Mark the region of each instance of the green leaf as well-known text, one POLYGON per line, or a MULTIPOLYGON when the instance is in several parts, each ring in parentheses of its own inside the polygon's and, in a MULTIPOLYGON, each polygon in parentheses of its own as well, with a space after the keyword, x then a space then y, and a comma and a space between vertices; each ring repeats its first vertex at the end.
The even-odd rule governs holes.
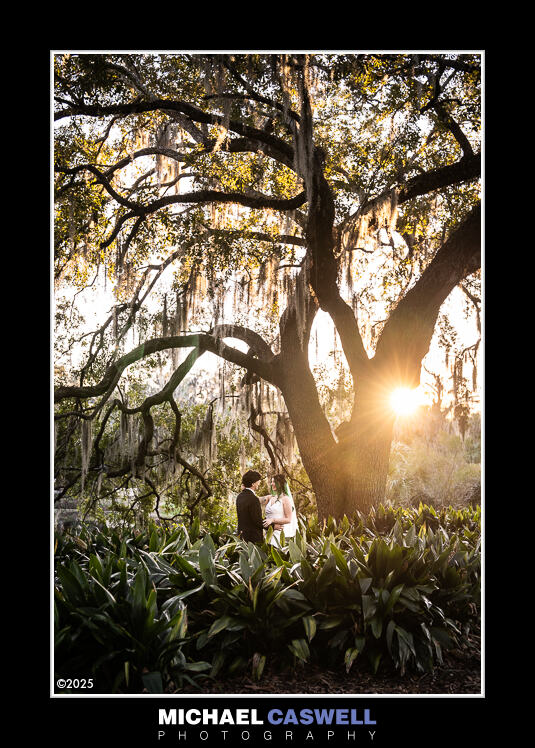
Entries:
POLYGON ((101 580, 103 575, 103 570, 101 561, 98 554, 91 554, 89 558, 89 570, 92 576, 96 579, 101 580))
POLYGON ((242 656, 237 656, 231 663, 228 668, 229 675, 232 675, 239 671, 244 670, 247 666, 247 660, 242 656))
POLYGON ((133 605, 138 608, 144 608, 146 604, 145 587, 147 577, 144 569, 140 567, 136 573, 133 585, 131 589, 133 605))
POLYGON ((155 529, 154 529, 151 534, 149 542, 149 552, 154 552, 158 550, 159 544, 159 538, 158 534, 155 529))
POLYGON ((359 649, 354 647, 352 648, 348 648, 345 653, 344 658, 344 662, 346 669, 346 673, 349 673, 352 665, 356 658, 360 654, 359 649))
POLYGON ((336 562, 334 556, 330 555, 326 562, 322 566, 316 581, 318 589, 324 589, 328 587, 333 583, 336 576, 336 562))
POLYGON ((190 589, 180 593, 168 599, 162 606, 162 611, 168 609, 172 606, 177 602, 197 593, 202 590, 205 586, 204 581, 198 586, 190 589))
POLYGON ((249 583, 249 588, 250 596, 252 603, 253 612, 256 612, 256 608, 257 606, 259 593, 261 585, 259 583, 254 587, 250 578, 249 583))
POLYGON ((407 631, 403 628, 397 625, 396 625, 395 629, 398 637, 398 640, 403 641, 414 655, 416 654, 414 646, 413 637, 411 633, 407 631))
POLYGON ((79 581, 69 569, 61 566, 57 568, 57 573, 62 586, 65 598, 70 602, 75 605, 85 600, 85 594, 79 581))
POLYGON ((207 547, 211 553, 212 557, 214 557, 216 553, 216 547, 213 539, 211 534, 207 532, 203 539, 203 546, 207 547))
POLYGON ((181 608, 170 621, 171 629, 169 636, 169 640, 174 640, 175 638, 182 639, 185 637, 188 625, 187 615, 187 611, 185 607, 181 608))
POLYGON ((364 621, 366 622, 371 620, 377 608, 377 603, 375 599, 370 596, 366 595, 362 595, 362 605, 364 621))
POLYGON ((210 671, 210 675, 213 679, 217 676, 223 666, 226 659, 226 655, 222 650, 216 653, 213 659, 211 673, 210 671))
POLYGON ((298 590, 292 587, 287 587, 282 590, 282 593, 285 599, 289 599, 302 602, 307 602, 306 596, 298 590))
POLYGON ((257 545, 253 543, 249 543, 249 554, 250 564, 253 574, 263 566, 264 560, 257 545))
POLYGON ((277 549, 276 550, 275 546, 271 546, 270 550, 272 557, 275 562, 276 565, 280 567, 284 567, 285 563, 277 549))
POLYGON ((322 619, 319 624, 319 628, 323 630, 327 630, 335 628, 344 622, 347 616, 343 615, 329 616, 322 619))
POLYGON ((328 642, 328 646, 334 648, 341 648, 345 643, 347 639, 350 634, 350 630, 346 628, 339 630, 330 638, 328 642))
POLYGON ((245 628, 245 624, 229 615, 224 615, 216 620, 209 629, 208 634, 209 639, 224 630, 235 631, 245 628))
POLYGON ((432 638, 434 642, 438 642, 442 646, 446 648, 451 648, 455 644, 454 640, 444 628, 440 627, 436 627, 432 626, 430 629, 430 633, 432 638))
POLYGON ((241 551, 239 559, 240 572, 244 582, 248 583, 249 580, 253 572, 253 570, 249 562, 249 559, 246 553, 242 552, 241 551))
POLYGON ((292 563, 296 563, 300 562, 303 558, 303 554, 300 548, 294 540, 290 539, 288 541, 288 548, 290 559, 292 563))
POLYGON ((147 618, 149 622, 157 618, 158 613, 157 608, 156 598, 157 596, 156 589, 152 588, 147 599, 147 618))
POLYGON ((396 626, 394 621, 390 620, 386 628, 386 640, 388 651, 392 654, 392 648, 393 636, 396 626))
POLYGON ((389 614, 393 610, 394 606, 399 599, 400 595, 404 588, 404 584, 400 584, 395 587, 391 592, 387 603, 385 609, 385 614, 389 614))
POLYGON ((375 638, 379 639, 382 633, 383 621, 382 617, 379 615, 375 615, 370 622, 371 629, 373 634, 375 638))
POLYGON ((263 585, 265 586, 269 585, 272 581, 278 581, 285 566, 281 566, 274 569, 268 574, 266 576, 263 580, 263 585))
POLYGON ((189 539, 191 544, 195 543, 199 536, 200 526, 200 520, 197 515, 191 525, 189 535, 189 539))
POLYGON ((181 556, 177 556, 175 560, 178 567, 186 574, 191 577, 199 577, 199 572, 185 557, 181 556))
POLYGON ((369 659, 373 669, 373 673, 376 674, 383 654, 379 651, 370 651, 368 654, 369 659))
POLYGON ((347 578, 352 578, 345 558, 342 552, 336 545, 336 544, 331 542, 330 546, 332 554, 335 556, 336 564, 340 570, 347 578))
POLYGON ((204 672, 211 669, 212 667, 211 663, 203 661, 194 662, 188 663, 184 666, 184 669, 191 672, 204 672))
POLYGON ((290 644, 287 645, 290 651, 297 657, 301 660, 307 662, 310 656, 310 651, 307 643, 305 639, 293 639, 290 644))
POLYGON ((199 550, 199 567, 202 578, 207 585, 216 585, 217 580, 215 570, 213 554, 209 546, 205 544, 202 544, 199 550))
POLYGON ((316 633, 316 619, 312 616, 305 616, 302 620, 305 630, 306 635, 309 642, 313 639, 316 633))
POLYGON ((404 545, 408 547, 414 546, 417 537, 416 533, 416 529, 414 525, 411 525, 409 529, 404 538, 404 545))
POLYGON ((102 585, 100 581, 94 577, 92 577, 92 578, 97 586, 104 592, 108 602, 112 604, 116 604, 116 602, 117 602, 115 598, 107 588, 102 585))

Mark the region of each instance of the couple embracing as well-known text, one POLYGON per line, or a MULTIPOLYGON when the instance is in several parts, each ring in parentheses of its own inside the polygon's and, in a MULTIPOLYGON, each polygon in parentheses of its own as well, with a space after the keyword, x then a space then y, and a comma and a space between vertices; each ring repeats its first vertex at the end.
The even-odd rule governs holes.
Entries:
POLYGON ((263 530, 273 526, 273 534, 270 543, 280 548, 281 542, 281 530, 286 538, 294 537, 297 529, 297 517, 294 502, 287 482, 284 475, 278 474, 273 476, 270 481, 271 493, 264 496, 256 496, 256 490, 262 479, 261 474, 253 470, 249 470, 242 477, 242 490, 236 498, 236 506, 238 521, 238 535, 248 542, 263 543, 263 530), (264 519, 261 515, 264 506, 264 519))

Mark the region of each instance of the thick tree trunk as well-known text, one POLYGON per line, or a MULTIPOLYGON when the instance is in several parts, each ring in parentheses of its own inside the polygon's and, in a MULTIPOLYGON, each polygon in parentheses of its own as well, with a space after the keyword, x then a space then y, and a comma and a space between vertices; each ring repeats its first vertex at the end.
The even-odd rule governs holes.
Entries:
POLYGON ((388 407, 388 391, 382 378, 376 376, 376 371, 370 362, 369 370, 359 380, 351 420, 343 424, 335 436, 321 406, 315 381, 310 370, 307 356, 297 344, 290 346, 287 327, 284 345, 286 352, 279 361, 279 383, 292 424, 302 462, 311 482, 315 497, 319 518, 350 516, 357 510, 365 512, 384 499, 392 436, 393 416, 388 407))
POLYGON ((336 516, 339 512, 340 492, 339 477, 336 467, 338 450, 332 431, 320 404, 315 382, 309 368, 305 354, 300 350, 296 350, 283 362, 280 386, 292 424, 302 462, 311 482, 315 497, 319 517, 336 516))
POLYGON ((336 440, 330 430, 326 432, 325 421, 313 382, 307 384, 301 376, 292 386, 286 384, 283 394, 293 426, 303 465, 309 477, 315 494, 319 518, 350 516, 357 510, 366 513, 385 498, 385 494, 392 437, 393 416, 388 413, 382 393, 374 392, 362 393, 355 406, 353 418, 339 429, 336 440))
POLYGON ((356 432, 348 450, 343 450, 350 462, 350 472, 349 483, 344 510, 346 514, 352 514, 356 509, 366 514, 371 507, 376 505, 385 500, 387 478, 392 437, 392 427, 388 428, 385 423, 373 431, 373 422, 364 423, 364 419, 361 419, 361 428, 356 432))
POLYGON ((370 371, 359 378, 355 396, 351 420, 340 428, 338 433, 340 454, 347 473, 347 487, 344 504, 344 513, 350 514, 357 510, 365 512, 385 499, 386 486, 393 429, 394 416, 389 404, 391 385, 388 379, 373 376, 373 370, 371 365, 370 371))

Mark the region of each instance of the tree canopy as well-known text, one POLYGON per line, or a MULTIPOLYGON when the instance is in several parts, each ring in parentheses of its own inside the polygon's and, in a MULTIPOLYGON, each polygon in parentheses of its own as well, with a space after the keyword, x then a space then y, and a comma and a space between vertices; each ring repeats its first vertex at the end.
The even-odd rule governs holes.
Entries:
POLYGON ((287 468, 285 447, 294 440, 322 515, 341 513, 376 502, 384 485, 392 423, 384 408, 385 393, 400 383, 416 386, 444 301, 459 284, 477 316, 480 309, 480 96, 480 54, 189 54, 61 54, 54 56, 55 285, 58 347, 68 351, 81 344, 84 358, 56 368, 56 486, 58 498, 87 487, 139 485, 144 496, 158 497, 177 467, 199 482, 201 499, 212 492, 195 454, 210 447, 215 421, 212 404, 199 424, 190 454, 181 436, 183 406, 176 394, 203 354, 212 353, 227 366, 219 380, 220 401, 261 435, 274 467, 287 468), (109 313, 97 330, 82 333, 76 323, 76 299, 59 303, 64 288, 80 290, 99 284, 114 292, 109 313), (323 397, 319 374, 327 343, 318 322, 320 310, 330 318, 338 383, 323 397), (150 375, 156 367, 166 373, 158 387, 150 375))

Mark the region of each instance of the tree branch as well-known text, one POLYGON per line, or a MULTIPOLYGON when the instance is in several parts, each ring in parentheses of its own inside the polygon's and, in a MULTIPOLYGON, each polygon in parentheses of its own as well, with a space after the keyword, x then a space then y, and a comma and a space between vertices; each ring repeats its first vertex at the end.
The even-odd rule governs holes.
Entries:
MULTIPOLYGON (((156 99, 149 101, 140 101, 116 105, 106 105, 73 104, 62 110, 55 113, 54 117, 56 121, 68 116, 82 115, 101 117, 109 115, 121 115, 137 114, 146 112, 163 111, 174 112, 187 116, 189 120, 206 124, 225 125, 223 116, 207 113, 195 106, 185 102, 162 99, 156 99)), ((279 160, 288 165, 293 163, 293 149, 283 140, 270 134, 263 130, 246 125, 239 121, 229 119, 228 126, 229 130, 250 139, 261 143, 268 147, 271 155, 277 154, 279 160)))
POLYGON ((98 181, 118 203, 132 212, 122 218, 123 223, 127 218, 136 216, 143 217, 169 205, 183 203, 237 203, 247 207, 260 209, 269 208, 276 210, 291 210, 301 207, 306 201, 306 195, 303 191, 293 198, 277 198, 261 195, 248 195, 238 192, 222 192, 206 189, 182 194, 165 196, 155 200, 147 206, 129 200, 116 191, 104 174, 91 164, 87 164, 71 168, 63 167, 56 167, 55 170, 66 174, 72 174, 82 170, 88 171, 94 175, 98 181))
POLYGON ((299 80, 301 103, 301 127, 296 132, 296 150, 299 155, 300 168, 304 171, 303 177, 306 185, 309 208, 309 215, 306 230, 306 244, 309 254, 309 262, 305 264, 303 272, 307 271, 307 278, 317 298, 320 308, 330 314, 339 333, 343 349, 353 374, 367 357, 353 309, 341 298, 338 286, 338 264, 334 254, 334 202, 332 192, 324 174, 324 155, 321 149, 315 146, 313 140, 313 125, 311 105, 306 77, 306 58, 299 80))
POLYGON ((407 292, 390 315, 378 340, 373 364, 380 368, 388 368, 401 379, 413 384, 419 382, 421 361, 427 353, 441 305, 453 289, 462 279, 475 272, 481 267, 481 206, 479 202, 460 225, 443 244, 414 287, 407 292))
POLYGON ((220 326, 223 334, 233 332, 233 336, 251 341, 256 351, 260 350, 266 358, 262 359, 235 349, 223 343, 222 338, 212 334, 204 333, 156 338, 147 341, 123 356, 116 362, 109 366, 100 382, 94 385, 78 386, 61 386, 55 389, 54 401, 59 402, 68 398, 85 399, 102 395, 109 395, 119 380, 124 370, 133 363, 160 351, 176 348, 192 347, 194 349, 174 373, 162 391, 146 399, 142 406, 134 409, 126 409, 128 413, 138 412, 146 407, 151 407, 168 399, 198 357, 205 352, 211 352, 230 362, 242 367, 268 381, 274 383, 275 369, 272 364, 273 354, 265 342, 254 332, 235 326, 220 326))

